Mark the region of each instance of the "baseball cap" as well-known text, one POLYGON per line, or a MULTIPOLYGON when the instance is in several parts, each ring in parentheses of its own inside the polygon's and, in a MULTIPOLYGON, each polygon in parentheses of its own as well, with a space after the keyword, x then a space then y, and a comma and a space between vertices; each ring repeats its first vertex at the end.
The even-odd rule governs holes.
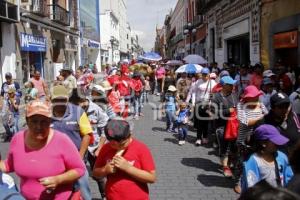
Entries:
POLYGON ((205 67, 206 68, 202 68, 201 70, 201 74, 209 74, 210 72, 210 70, 209 69, 205 67))
POLYGON ((260 141, 264 140, 268 140, 275 144, 276 145, 282 145, 286 144, 289 140, 289 139, 281 135, 279 131, 274 126, 266 124, 264 124, 255 129, 254 133, 254 137, 255 139, 260 141))
POLYGON ((273 84, 273 82, 270 78, 264 77, 266 78, 263 78, 262 84, 264 85, 273 84))
POLYGON ((5 78, 12 78, 12 74, 10 72, 6 72, 8 73, 5 73, 5 78))
POLYGON ((275 75, 271 70, 267 70, 263 72, 263 77, 268 77, 269 78, 275 75))
POLYGON ((290 101, 288 96, 284 93, 278 92, 280 93, 275 93, 275 94, 271 96, 270 101, 271 107, 278 106, 284 104, 290 104, 290 101))
POLYGON ((221 71, 219 76, 222 78, 224 76, 229 76, 230 75, 228 71, 226 70, 222 70, 224 71, 221 71))
POLYGON ((49 118, 53 115, 50 114, 52 113, 51 108, 51 104, 49 102, 45 101, 37 100, 33 100, 35 101, 32 101, 27 104, 25 109, 26 113, 26 117, 30 117, 34 115, 42 115, 49 118))
POLYGON ((230 85, 234 85, 236 82, 236 80, 234 80, 229 76, 223 76, 220 80, 220 84, 223 85, 227 84, 230 85))
POLYGON ((126 139, 130 136, 130 125, 126 120, 118 119, 112 119, 108 121, 107 124, 104 129, 106 137, 109 141, 113 140, 119 142, 126 139))
POLYGON ((51 92, 51 100, 56 99, 60 99, 58 98, 64 99, 68 99, 70 96, 70 92, 65 86, 61 85, 57 85, 57 86, 52 87, 51 92))
POLYGON ((244 93, 242 99, 243 100, 245 100, 247 98, 251 98, 258 97, 262 95, 262 92, 261 91, 257 89, 258 88, 252 85, 250 85, 248 86, 244 89, 244 93))

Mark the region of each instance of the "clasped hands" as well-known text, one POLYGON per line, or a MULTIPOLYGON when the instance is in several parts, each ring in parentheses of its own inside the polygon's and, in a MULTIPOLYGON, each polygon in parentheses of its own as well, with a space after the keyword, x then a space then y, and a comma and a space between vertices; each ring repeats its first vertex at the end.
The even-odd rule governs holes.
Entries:
POLYGON ((112 160, 113 161, 111 161, 106 164, 106 168, 109 174, 114 173, 115 173, 117 169, 119 169, 123 171, 125 171, 131 166, 127 160, 123 157, 118 155, 115 155, 112 160))

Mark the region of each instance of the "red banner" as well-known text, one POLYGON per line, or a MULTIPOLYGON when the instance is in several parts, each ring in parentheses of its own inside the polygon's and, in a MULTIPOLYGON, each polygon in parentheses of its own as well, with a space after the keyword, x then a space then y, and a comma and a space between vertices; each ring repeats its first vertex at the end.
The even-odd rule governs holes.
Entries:
POLYGON ((274 48, 276 49, 289 48, 294 48, 298 47, 298 31, 290 31, 292 32, 288 32, 276 34, 273 37, 274 48))

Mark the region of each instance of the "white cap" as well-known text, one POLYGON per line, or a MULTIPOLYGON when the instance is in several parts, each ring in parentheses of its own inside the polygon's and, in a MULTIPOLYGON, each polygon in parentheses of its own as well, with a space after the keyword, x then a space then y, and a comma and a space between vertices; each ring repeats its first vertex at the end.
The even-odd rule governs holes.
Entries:
POLYGON ((270 78, 270 77, 275 75, 271 70, 267 70, 263 72, 263 77, 267 77, 270 78))

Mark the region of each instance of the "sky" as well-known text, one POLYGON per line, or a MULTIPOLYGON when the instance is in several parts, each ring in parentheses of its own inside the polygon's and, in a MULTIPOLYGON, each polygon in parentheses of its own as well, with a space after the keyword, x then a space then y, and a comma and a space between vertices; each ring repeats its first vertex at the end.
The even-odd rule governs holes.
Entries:
POLYGON ((127 0, 127 13, 128 21, 131 25, 131 29, 136 32, 139 36, 139 44, 143 47, 145 51, 150 51, 154 46, 155 39, 156 33, 156 26, 158 25, 159 29, 163 25, 165 17, 170 11, 172 9, 175 7, 177 0, 127 0))

